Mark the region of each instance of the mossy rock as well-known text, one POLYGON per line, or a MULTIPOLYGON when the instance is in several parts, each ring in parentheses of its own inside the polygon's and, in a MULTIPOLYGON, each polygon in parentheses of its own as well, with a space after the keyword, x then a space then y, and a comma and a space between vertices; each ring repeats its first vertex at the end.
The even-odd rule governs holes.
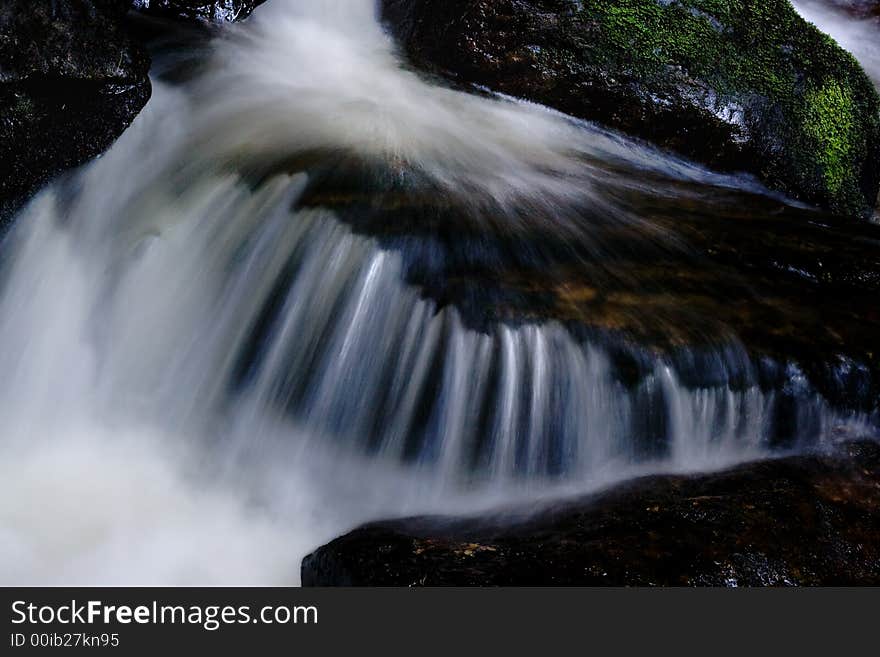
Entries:
POLYGON ((383 0, 383 16, 414 64, 464 83, 483 85, 500 92, 546 104, 567 113, 615 128, 719 169, 751 171, 772 188, 847 216, 867 217, 874 208, 880 186, 880 98, 866 74, 852 56, 798 15, 787 0, 451 0, 441 3, 428 0, 383 0))

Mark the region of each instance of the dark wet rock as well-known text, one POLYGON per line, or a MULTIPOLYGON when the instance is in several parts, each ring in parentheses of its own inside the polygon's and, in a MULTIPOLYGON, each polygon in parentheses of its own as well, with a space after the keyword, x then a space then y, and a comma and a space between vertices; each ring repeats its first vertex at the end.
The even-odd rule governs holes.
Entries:
POLYGON ((249 16, 254 9, 265 0, 134 0, 134 8, 149 14, 190 19, 212 21, 223 21, 227 22, 241 20, 249 16))
POLYGON ((845 11, 851 15, 859 18, 880 17, 880 0, 822 0, 824 3, 845 11))
POLYGON ((122 21, 131 3, 127 0, 5 0, 0 6, 0 219, 8 218, 27 197, 53 177, 102 153, 127 127, 150 97, 149 57, 129 36, 122 21))
POLYGON ((771 187, 845 215, 866 217, 874 208, 880 184, 880 100, 866 74, 847 52, 797 15, 787 0, 720 2, 716 0, 480 0, 383 0, 383 16, 411 61, 418 66, 461 82, 486 86, 498 92, 533 100, 648 140, 719 169, 752 171, 771 187))
POLYGON ((305 586, 321 586, 672 585, 701 586, 880 585, 880 445, 870 442, 847 443, 829 455, 799 456, 748 464, 723 473, 694 476, 654 476, 626 483, 606 492, 552 506, 534 507, 468 519, 422 518, 377 523, 362 527, 306 556, 301 569, 305 586))

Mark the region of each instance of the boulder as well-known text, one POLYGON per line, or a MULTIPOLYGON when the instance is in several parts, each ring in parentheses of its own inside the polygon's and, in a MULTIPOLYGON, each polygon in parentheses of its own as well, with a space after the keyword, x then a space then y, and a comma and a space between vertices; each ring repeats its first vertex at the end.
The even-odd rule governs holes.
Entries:
POLYGON ((461 83, 484 86, 501 93, 534 101, 652 142, 720 170, 739 170, 753 173, 772 188, 847 216, 867 217, 873 210, 880 186, 880 100, 868 77, 851 55, 798 15, 787 0, 447 0, 382 0, 382 17, 413 64, 461 83))
POLYGON ((599 586, 880 585, 880 445, 873 442, 851 442, 828 454, 790 457, 747 464, 722 473, 693 476, 653 476, 626 483, 606 492, 558 504, 515 509, 475 518, 419 518, 370 524, 334 541, 303 559, 301 580, 305 586, 533 586, 560 585, 599 586))
POLYGON ((59 173, 83 163, 106 150, 130 123, 150 97, 149 56, 128 35, 122 21, 130 5, 129 0, 5 0, 0 6, 0 219, 7 219, 28 196, 59 173))
POLYGON ((266 0, 134 0, 135 8, 145 13, 163 16, 220 22, 225 21, 229 22, 243 19, 250 15, 254 8, 266 0))

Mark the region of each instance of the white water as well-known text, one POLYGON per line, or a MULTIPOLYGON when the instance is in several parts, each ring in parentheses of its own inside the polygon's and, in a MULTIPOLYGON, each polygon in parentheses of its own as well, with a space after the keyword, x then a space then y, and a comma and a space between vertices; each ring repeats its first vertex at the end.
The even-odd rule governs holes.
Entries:
MULTIPOLYGON (((856 19, 846 14, 842 8, 827 0, 793 0, 792 4, 805 19, 813 23, 836 40, 840 45, 851 52, 859 61, 878 87, 880 87, 880 19, 876 18, 856 19)), ((849 5, 856 6, 860 0, 840 0, 839 4, 843 6, 849 5)))
MULTIPOLYGON (((76 188, 47 189, 18 219, 7 253, 0 307, 0 368, 7 382, 0 396, 0 584, 297 584, 303 554, 367 519, 430 511, 461 513, 507 502, 593 488, 644 471, 712 468, 765 454, 776 395, 755 386, 687 389, 663 359, 634 391, 620 384, 602 347, 578 342, 558 324, 499 326, 484 334, 466 328, 454 307, 439 310, 403 281, 401 254, 354 233, 328 211, 296 205, 309 178, 290 163, 303 153, 349 151, 405 176, 413 172, 466 205, 498 208, 513 231, 535 214, 516 210, 593 203, 620 221, 633 220, 616 208, 608 189, 638 182, 615 179, 597 163, 612 161, 717 184, 738 184, 535 107, 475 97, 429 85, 400 67, 368 1, 275 1, 219 48, 218 59, 204 79, 182 91, 157 84, 152 102, 111 152, 86 170, 76 188), (279 306, 243 384, 239 363, 267 306, 279 306), (669 452, 652 457, 637 422, 655 414, 669 452), (241 175, 255 170, 272 172, 254 188, 241 175), (290 280, 276 300, 278 280, 292 267, 290 280)), ((841 421, 809 390, 799 398, 799 433, 819 440, 841 421)), ((755 367, 735 344, 715 356, 717 372, 755 367)))

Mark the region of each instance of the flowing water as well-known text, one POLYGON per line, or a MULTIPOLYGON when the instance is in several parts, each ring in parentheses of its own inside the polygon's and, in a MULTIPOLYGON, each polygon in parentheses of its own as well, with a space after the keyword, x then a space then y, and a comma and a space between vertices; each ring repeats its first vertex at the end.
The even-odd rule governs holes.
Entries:
MULTIPOLYGON (((368 519, 423 512, 461 513, 596 488, 646 471, 712 469, 778 451, 820 446, 837 433, 870 434, 877 422, 868 410, 836 406, 817 391, 796 363, 755 354, 723 323, 695 319, 702 344, 670 351, 575 328, 567 319, 512 301, 507 317, 483 311, 498 301, 484 292, 517 267, 574 262, 609 287, 645 284, 626 264, 633 251, 689 260, 688 245, 640 215, 629 198, 646 194, 678 204, 704 195, 770 195, 747 178, 721 176, 525 102, 453 91, 407 71, 375 19, 371 0, 274 0, 245 25, 227 31, 205 68, 184 83, 156 79, 152 102, 110 152, 76 176, 43 192, 21 213, 3 248, 0 363, 6 382, 0 398, 0 582, 35 584, 296 584, 303 554, 368 519), (490 272, 473 287, 453 285, 477 266, 490 272), (624 347, 640 374, 629 377, 619 355, 624 347), (544 244, 578 244, 559 253, 544 244)), ((632 312, 649 325, 667 326, 650 307, 632 312)))
POLYGON ((880 85, 880 40, 877 35, 880 28, 880 15, 871 16, 869 12, 871 0, 793 0, 793 5, 805 19, 817 25, 856 57, 877 85, 880 85))

